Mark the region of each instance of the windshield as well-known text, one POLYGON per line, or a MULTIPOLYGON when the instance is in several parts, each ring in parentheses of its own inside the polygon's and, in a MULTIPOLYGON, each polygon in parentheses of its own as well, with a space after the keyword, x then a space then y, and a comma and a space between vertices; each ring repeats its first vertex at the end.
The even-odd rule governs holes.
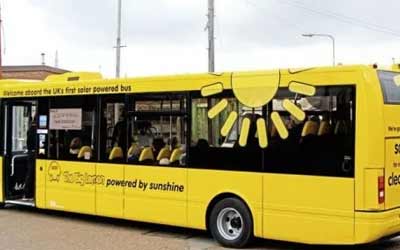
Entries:
POLYGON ((400 86, 398 86, 395 82, 394 78, 399 75, 400 75, 400 73, 387 71, 378 71, 378 75, 382 89, 385 104, 400 104, 400 86))

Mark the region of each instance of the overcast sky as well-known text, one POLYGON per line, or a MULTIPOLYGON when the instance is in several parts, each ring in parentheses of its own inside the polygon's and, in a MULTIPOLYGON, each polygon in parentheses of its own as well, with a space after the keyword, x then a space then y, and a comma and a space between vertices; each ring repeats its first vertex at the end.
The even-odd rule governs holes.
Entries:
MULTIPOLYGON (((326 65, 332 64, 331 41, 325 38, 304 38, 301 33, 327 33, 335 36, 337 45, 337 61, 346 64, 367 64, 376 63, 389 65, 395 57, 400 64, 400 0, 338 0, 334 1, 300 0, 216 0, 216 71, 265 69, 281 67, 296 67, 326 65)), ((1 0, 4 30, 5 53, 3 61, 5 65, 25 65, 40 64, 42 51, 46 53, 46 64, 54 66, 56 49, 59 52, 59 67, 76 71, 99 71, 109 78, 115 76, 115 53, 117 14, 117 0, 1 0)), ((122 50, 121 76, 129 76, 170 74, 207 71, 207 34, 204 30, 206 23, 207 0, 123 0, 122 43, 128 46, 122 50)))

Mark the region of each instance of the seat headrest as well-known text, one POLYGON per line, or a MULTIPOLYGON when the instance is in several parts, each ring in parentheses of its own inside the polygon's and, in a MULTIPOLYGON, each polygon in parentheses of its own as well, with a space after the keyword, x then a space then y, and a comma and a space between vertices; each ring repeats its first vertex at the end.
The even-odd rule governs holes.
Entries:
POLYGON ((121 147, 116 146, 114 147, 113 147, 109 155, 109 158, 107 159, 111 160, 122 159, 124 156, 123 151, 121 147))
POLYGON ((322 136, 325 135, 330 134, 331 130, 331 127, 328 121, 321 121, 318 131, 318 136, 322 136))
POLYGON ((157 161, 159 161, 165 158, 169 159, 169 158, 171 154, 171 152, 168 147, 163 147, 165 148, 162 148, 158 154, 157 159, 157 161))
POLYGON ((178 148, 176 149, 174 149, 172 153, 170 158, 170 162, 171 164, 177 161, 179 161, 180 158, 183 153, 182 149, 178 148))
POLYGON ((139 162, 142 162, 146 160, 154 160, 154 155, 151 147, 145 147, 142 151, 139 158, 139 162))
POLYGON ((308 121, 306 122, 305 122, 301 135, 303 137, 310 135, 317 135, 319 127, 318 123, 315 121, 308 121))
POLYGON ((136 143, 132 143, 128 150, 127 155, 128 158, 132 157, 136 152, 138 156, 139 154, 139 145, 136 143))
POLYGON ((79 159, 90 160, 92 156, 92 150, 90 146, 84 146, 80 148, 77 158, 79 159))

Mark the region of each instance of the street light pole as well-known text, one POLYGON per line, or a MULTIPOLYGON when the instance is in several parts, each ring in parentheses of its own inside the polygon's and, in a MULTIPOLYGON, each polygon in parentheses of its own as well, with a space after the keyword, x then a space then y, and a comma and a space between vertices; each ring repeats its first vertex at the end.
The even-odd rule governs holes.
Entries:
POLYGON ((332 43, 332 54, 333 66, 337 65, 336 64, 336 47, 335 40, 334 36, 333 36, 329 34, 302 34, 302 36, 307 37, 311 37, 309 38, 316 37, 326 37, 330 39, 331 39, 332 43))
POLYGON ((208 0, 208 15, 207 13, 208 21, 207 25, 208 33, 208 71, 210 72, 214 72, 215 70, 215 47, 214 43, 215 39, 214 32, 214 19, 215 15, 214 10, 214 0, 208 0))

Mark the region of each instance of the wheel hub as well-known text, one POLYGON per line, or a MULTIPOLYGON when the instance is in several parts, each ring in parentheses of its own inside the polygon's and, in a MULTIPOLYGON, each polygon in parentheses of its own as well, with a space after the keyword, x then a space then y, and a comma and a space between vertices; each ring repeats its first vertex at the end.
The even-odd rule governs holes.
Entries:
POLYGON ((242 233, 243 229, 242 224, 243 226, 243 220, 241 215, 236 209, 232 208, 223 208, 219 213, 217 219, 217 225, 218 231, 222 237, 223 237, 228 240, 234 240, 238 238, 239 238, 242 233))

